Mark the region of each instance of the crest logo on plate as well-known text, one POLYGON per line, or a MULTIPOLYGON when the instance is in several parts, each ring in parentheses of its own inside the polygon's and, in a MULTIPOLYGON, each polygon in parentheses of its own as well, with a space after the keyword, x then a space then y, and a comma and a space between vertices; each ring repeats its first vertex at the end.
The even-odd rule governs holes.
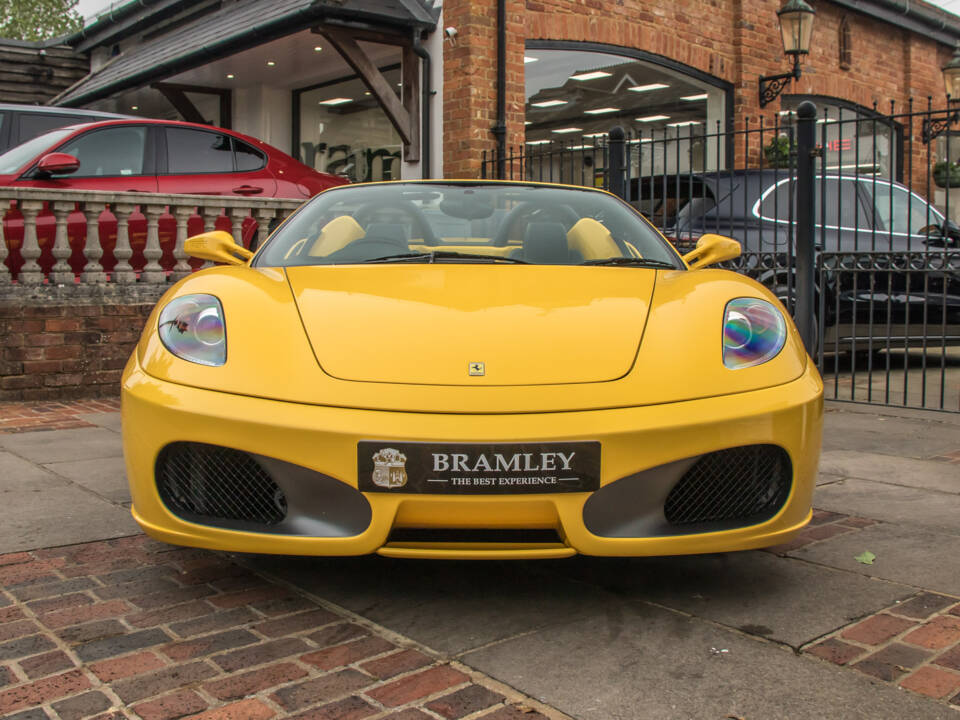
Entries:
POLYGON ((481 362, 469 362, 468 365, 468 374, 471 376, 485 376, 485 363, 481 362))
POLYGON ((407 476, 405 468, 406 456, 398 450, 393 448, 383 448, 373 455, 374 470, 372 476, 373 483, 378 486, 388 488, 396 488, 404 486, 407 482, 407 476))

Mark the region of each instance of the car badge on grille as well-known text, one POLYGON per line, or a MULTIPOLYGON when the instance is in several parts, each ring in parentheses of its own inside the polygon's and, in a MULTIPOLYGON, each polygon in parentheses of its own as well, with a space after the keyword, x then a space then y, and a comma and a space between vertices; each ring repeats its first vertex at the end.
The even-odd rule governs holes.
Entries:
POLYGON ((469 362, 468 365, 468 374, 471 376, 485 376, 485 363, 481 362, 469 362))
POLYGON ((393 448, 383 448, 373 455, 374 470, 372 476, 373 483, 380 487, 391 488, 403 487, 407 482, 407 476, 405 468, 406 455, 393 448))

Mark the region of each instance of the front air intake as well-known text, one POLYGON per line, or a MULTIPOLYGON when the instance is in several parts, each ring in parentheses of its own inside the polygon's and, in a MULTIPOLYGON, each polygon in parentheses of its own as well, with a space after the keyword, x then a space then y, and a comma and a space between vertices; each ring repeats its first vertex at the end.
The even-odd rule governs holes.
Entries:
POLYGON ((684 474, 670 492, 664 505, 664 514, 668 522, 675 525, 684 525, 716 521, 761 522, 774 516, 783 505, 789 494, 792 478, 792 466, 788 455, 782 448, 772 445, 752 445, 713 452, 703 456, 684 474))
POLYGON ((202 522, 221 520, 249 522, 267 526, 279 523, 285 518, 287 511, 286 497, 270 476, 252 456, 239 450, 213 445, 188 442, 177 442, 166 446, 161 452, 156 463, 156 483, 160 497, 170 511, 187 520, 202 522))

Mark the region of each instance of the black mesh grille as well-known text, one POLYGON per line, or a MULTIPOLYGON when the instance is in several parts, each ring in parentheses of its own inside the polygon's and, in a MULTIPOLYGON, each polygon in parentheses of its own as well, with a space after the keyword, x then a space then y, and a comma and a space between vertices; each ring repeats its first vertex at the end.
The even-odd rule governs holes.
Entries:
POLYGON ((208 444, 179 442, 168 445, 161 453, 157 461, 156 480, 161 499, 172 512, 191 520, 203 519, 244 521, 267 525, 278 524, 286 516, 286 499, 281 490, 264 469, 248 454, 237 450, 208 444))
POLYGON ((791 485, 792 469, 789 457, 783 449, 772 445, 756 445, 716 451, 703 456, 684 475, 668 495, 664 508, 664 513, 669 523, 680 525, 716 521, 744 520, 759 521, 773 516, 786 500, 791 485))

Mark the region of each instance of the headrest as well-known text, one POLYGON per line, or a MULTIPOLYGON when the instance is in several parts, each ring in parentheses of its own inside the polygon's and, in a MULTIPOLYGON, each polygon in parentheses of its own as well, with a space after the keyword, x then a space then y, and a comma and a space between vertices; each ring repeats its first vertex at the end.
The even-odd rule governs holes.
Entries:
POLYGON ((392 223, 371 223, 367 225, 365 237, 392 243, 396 244, 408 250, 409 244, 406 229, 400 225, 392 223))
POLYGON ((570 256, 565 229, 561 223, 543 222, 532 222, 527 225, 523 246, 523 258, 528 262, 544 264, 565 264, 570 262, 570 256))

